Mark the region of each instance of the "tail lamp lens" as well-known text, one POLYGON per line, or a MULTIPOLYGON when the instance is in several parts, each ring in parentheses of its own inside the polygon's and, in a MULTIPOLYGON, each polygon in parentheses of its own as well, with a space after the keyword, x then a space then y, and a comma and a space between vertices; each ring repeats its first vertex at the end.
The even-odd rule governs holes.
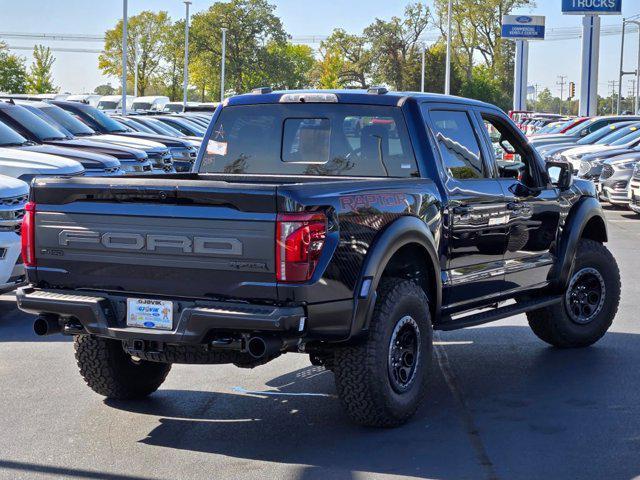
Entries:
POLYGON ((276 252, 277 280, 281 282, 294 283, 307 281, 312 277, 319 260, 325 241, 327 229, 327 217, 322 213, 293 213, 291 214, 279 214, 277 218, 276 233, 276 252))
POLYGON ((21 228, 21 248, 24 265, 28 267, 32 267, 36 265, 35 252, 35 220, 36 204, 33 202, 28 202, 25 206, 25 216, 24 216, 21 228))

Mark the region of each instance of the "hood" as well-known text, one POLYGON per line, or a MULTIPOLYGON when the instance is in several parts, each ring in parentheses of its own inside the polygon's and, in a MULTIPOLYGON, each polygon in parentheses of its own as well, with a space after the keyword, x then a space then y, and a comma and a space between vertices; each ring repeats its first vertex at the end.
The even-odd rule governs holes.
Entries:
POLYGON ((101 170, 120 167, 120 163, 115 157, 79 149, 58 147, 53 145, 33 145, 21 147, 15 150, 34 152, 54 155, 77 161, 81 163, 86 170, 101 170))
POLYGON ((583 160, 586 160, 591 162, 598 161, 603 161, 610 158, 625 154, 631 151, 629 148, 619 147, 612 147, 601 151, 588 154, 583 156, 583 160))
POLYGON ((176 148, 192 146, 191 142, 178 138, 166 135, 146 133, 147 132, 127 132, 122 134, 122 136, 126 137, 132 141, 145 142, 157 144, 171 148, 176 148))
POLYGON ((617 163, 623 163, 634 160, 636 161, 640 161, 640 151, 633 150, 606 160, 605 164, 606 163, 616 164, 617 163))
POLYGON ((21 180, 4 175, 0 175, 0 198, 11 198, 21 196, 28 195, 29 191, 29 185, 25 182, 21 180))
POLYGON ((70 159, 54 155, 8 148, 0 148, 0 173, 18 178, 25 175, 76 175, 81 173, 85 170, 79 162, 70 159))
POLYGON ((146 160, 147 156, 143 150, 138 149, 121 145, 114 145, 82 138, 76 138, 75 139, 48 141, 46 144, 69 148, 85 149, 97 153, 109 155, 120 160, 136 160, 141 161, 146 160))
POLYGON ((553 142, 554 143, 560 143, 564 140, 567 140, 568 138, 566 134, 544 134, 529 138, 530 143, 534 145, 539 144, 545 144, 553 142))
POLYGON ((609 149, 611 147, 604 145, 583 145, 585 146, 580 146, 569 149, 564 152, 564 156, 577 157, 581 157, 585 155, 595 153, 609 149))
POLYGON ((147 152, 165 148, 165 145, 159 142, 153 141, 149 139, 141 139, 132 137, 125 133, 121 134, 102 134, 91 137, 92 142, 93 141, 103 142, 116 145, 126 146, 126 147, 139 149, 147 152))
POLYGON ((556 143, 538 147, 535 149, 543 156, 550 156, 564 151, 571 148, 573 148, 577 145, 573 142, 569 143, 556 143))

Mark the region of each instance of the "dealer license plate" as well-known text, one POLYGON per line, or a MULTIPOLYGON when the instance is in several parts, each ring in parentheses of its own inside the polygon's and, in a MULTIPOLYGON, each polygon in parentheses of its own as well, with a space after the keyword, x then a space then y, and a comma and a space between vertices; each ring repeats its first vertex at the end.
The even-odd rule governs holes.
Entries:
POLYGON ((169 301, 149 299, 145 299, 127 298, 127 326, 153 329, 164 330, 173 330, 173 303, 169 301))

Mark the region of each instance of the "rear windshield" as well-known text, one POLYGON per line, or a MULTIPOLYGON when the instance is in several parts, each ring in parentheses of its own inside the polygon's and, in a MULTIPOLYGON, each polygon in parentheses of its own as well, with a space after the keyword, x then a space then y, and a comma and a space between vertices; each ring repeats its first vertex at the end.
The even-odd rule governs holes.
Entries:
POLYGON ((406 177, 418 175, 418 171, 402 114, 398 107, 336 104, 277 104, 227 107, 223 109, 213 128, 200 169, 200 173, 271 174, 388 177, 406 177))

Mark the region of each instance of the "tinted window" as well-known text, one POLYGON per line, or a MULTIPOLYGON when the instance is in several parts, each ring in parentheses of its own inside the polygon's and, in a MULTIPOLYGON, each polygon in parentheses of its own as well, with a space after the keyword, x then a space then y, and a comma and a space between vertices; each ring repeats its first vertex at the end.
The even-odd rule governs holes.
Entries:
POLYGON ((2 113, 10 118, 40 140, 47 140, 62 139, 66 138, 66 135, 23 107, 17 106, 13 107, 2 109, 2 113))
POLYGON ((485 176, 482 158, 478 140, 468 114, 461 111, 431 110, 430 115, 433 125, 436 138, 443 162, 451 177, 459 179, 481 178, 485 176))
POLYGON ((57 106, 52 105, 44 107, 38 107, 42 112, 74 135, 92 135, 96 132, 76 118, 57 106))
POLYGON ((616 131, 618 127, 615 123, 596 130, 579 140, 576 144, 585 145, 589 145, 594 143, 600 140, 616 131))
POLYGON ((635 126, 630 128, 625 128, 626 135, 625 135, 618 139, 609 143, 609 145, 614 146, 622 146, 635 141, 640 138, 640 131, 635 126))
POLYGON ((417 167, 401 111, 396 107, 331 104, 270 104, 266 105, 238 106, 224 108, 214 126, 200 171, 205 172, 311 175, 344 175, 348 176, 405 177, 417 174, 417 167))
POLYGON ((112 133, 124 132, 127 130, 124 127, 109 117, 101 111, 93 107, 85 105, 74 106, 72 107, 63 105, 62 108, 78 118, 92 128, 99 131, 106 131, 112 133))
POLYGON ((23 136, 13 130, 8 126, 0 122, 0 146, 14 146, 21 145, 28 141, 23 136))

